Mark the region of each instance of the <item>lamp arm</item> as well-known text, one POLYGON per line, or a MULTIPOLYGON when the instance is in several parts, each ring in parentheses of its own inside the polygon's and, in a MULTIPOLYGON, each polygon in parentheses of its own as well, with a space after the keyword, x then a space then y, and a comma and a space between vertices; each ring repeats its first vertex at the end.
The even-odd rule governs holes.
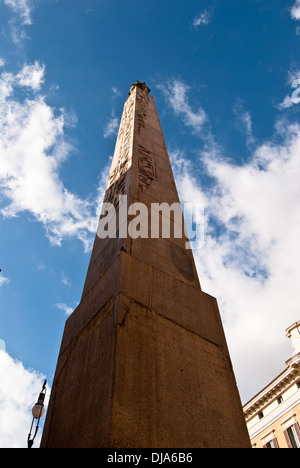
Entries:
POLYGON ((42 390, 40 394, 38 402, 39 401, 41 401, 40 410, 40 411, 37 423, 34 434, 33 438, 31 440, 31 434, 35 418, 33 417, 31 425, 29 434, 28 435, 27 442, 28 448, 32 448, 33 444, 39 428, 39 425, 42 412, 44 406, 43 403, 46 393, 46 388, 47 380, 45 380, 43 384, 42 390), (42 395, 42 399, 41 397, 42 395))

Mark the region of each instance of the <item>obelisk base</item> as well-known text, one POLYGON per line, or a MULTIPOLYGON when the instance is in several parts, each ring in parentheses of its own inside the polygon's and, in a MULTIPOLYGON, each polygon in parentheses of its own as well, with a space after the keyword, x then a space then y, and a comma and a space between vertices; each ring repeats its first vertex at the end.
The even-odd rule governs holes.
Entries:
POLYGON ((114 286, 109 296, 102 306, 97 291, 103 290, 103 276, 67 321, 53 387, 53 391, 41 447, 80 448, 118 447, 123 448, 205 448, 249 448, 249 437, 247 432, 216 301, 210 296, 121 251, 107 274, 114 286))

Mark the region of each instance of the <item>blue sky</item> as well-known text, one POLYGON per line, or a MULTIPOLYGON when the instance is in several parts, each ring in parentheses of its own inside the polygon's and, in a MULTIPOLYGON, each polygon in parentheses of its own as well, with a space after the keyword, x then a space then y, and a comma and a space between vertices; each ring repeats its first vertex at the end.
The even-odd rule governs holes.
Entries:
POLYGON ((65 320, 80 299, 121 114, 131 83, 145 80, 156 102, 182 202, 198 201, 205 205, 205 243, 194 251, 200 279, 205 291, 217 297, 242 399, 244 403, 284 369, 285 361, 294 353, 284 330, 299 318, 300 236, 299 180, 300 172, 300 103, 293 97, 293 81, 300 78, 300 0, 280 0, 144 1, 98 0, 0 0, 0 269, 0 447, 24 446, 31 420, 29 411, 46 376, 51 386, 65 320))

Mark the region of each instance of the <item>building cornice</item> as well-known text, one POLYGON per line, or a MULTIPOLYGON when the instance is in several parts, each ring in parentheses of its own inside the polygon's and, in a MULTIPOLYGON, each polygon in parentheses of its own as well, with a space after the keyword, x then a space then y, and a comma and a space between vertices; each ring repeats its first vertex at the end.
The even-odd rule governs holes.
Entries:
POLYGON ((256 395, 247 403, 243 407, 246 420, 248 420, 259 411, 273 400, 280 396, 280 394, 290 386, 296 381, 298 376, 300 381, 300 352, 296 355, 285 363, 289 366, 284 371, 262 390, 256 395))

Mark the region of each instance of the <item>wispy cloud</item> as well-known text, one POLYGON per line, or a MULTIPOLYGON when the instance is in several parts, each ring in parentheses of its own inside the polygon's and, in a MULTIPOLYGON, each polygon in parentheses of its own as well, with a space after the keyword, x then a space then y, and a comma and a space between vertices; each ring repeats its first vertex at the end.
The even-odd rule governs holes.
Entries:
POLYGON ((70 307, 64 303, 57 303, 56 306, 59 310, 61 310, 66 313, 65 314, 69 316, 74 310, 74 308, 70 307))
POLYGON ((0 0, 0 2, 7 6, 11 13, 11 18, 8 22, 8 26, 12 40, 16 45, 21 45, 28 37, 26 33, 27 28, 32 25, 33 21, 33 12, 36 5, 40 0, 0 0))
POLYGON ((245 110, 243 104, 241 100, 237 100, 233 108, 234 112, 236 116, 236 125, 239 130, 243 133, 245 134, 246 140, 246 144, 249 149, 251 149, 256 142, 255 138, 253 134, 253 129, 252 118, 250 112, 245 110))
POLYGON ((60 179, 60 167, 72 153, 73 149, 67 138, 66 133, 69 123, 69 118, 63 109, 59 113, 48 105, 44 96, 38 93, 44 81, 45 67, 37 62, 32 65, 27 64, 15 75, 4 71, 0 77, 0 190, 5 197, 0 212, 4 217, 14 217, 21 213, 30 212, 35 219, 44 225, 47 235, 53 244, 60 245, 64 238, 76 237, 84 243, 86 249, 90 248, 93 236, 97 225, 98 215, 96 211, 98 200, 84 200, 68 190, 60 179), (14 91, 16 87, 32 91, 31 98, 26 92, 23 100, 14 98, 14 91))
POLYGON ((0 275, 0 287, 1 287, 9 283, 10 280, 2 275, 0 275))
POLYGON ((158 88, 161 89, 169 105, 172 109, 176 115, 181 117, 185 125, 191 129, 193 133, 200 135, 203 129, 204 125, 207 121, 207 117, 206 113, 203 108, 200 107, 196 110, 194 110, 189 102, 188 94, 190 90, 190 87, 181 81, 175 79, 171 80, 163 85, 162 84, 158 85, 158 88))
MULTIPOLYGON (((295 1, 294 5, 290 8, 290 12, 292 19, 296 20, 300 20, 300 0, 295 0, 295 1)), ((299 24, 296 28, 296 34, 299 35, 300 35, 300 28, 299 24)))
POLYGON ((113 113, 112 115, 106 124, 104 130, 104 138, 109 138, 110 136, 114 136, 117 134, 119 126, 120 121, 119 120, 113 113))
POLYGON ((34 9, 34 0, 0 0, 15 13, 19 16, 21 21, 23 25, 28 25, 32 24, 32 16, 31 18, 33 7, 34 9))
MULTIPOLYGON (((111 114, 104 127, 104 129, 103 134, 104 138, 108 138, 112 136, 116 136, 117 135, 120 123, 120 119, 116 117, 115 113, 115 109, 113 107, 111 114)), ((112 102, 113 102, 121 96, 121 92, 118 88, 113 86, 112 88, 111 86, 112 98, 112 102)))
POLYGON ((287 109, 293 107, 294 103, 291 95, 287 95, 282 102, 275 106, 280 110, 282 110, 287 109))
POLYGON ((193 21, 193 27, 197 29, 198 28, 201 26, 203 26, 207 25, 211 22, 213 14, 213 11, 211 10, 205 9, 205 10, 200 13, 201 14, 196 15, 193 21))
POLYGON ((295 4, 292 7, 290 11, 291 11, 291 14, 292 18, 296 20, 300 20, 300 0, 295 0, 295 4))
POLYGON ((121 96, 121 91, 116 87, 112 87, 111 89, 113 94, 113 98, 116 98, 121 96))
POLYGON ((69 287, 71 286, 71 282, 70 278, 67 277, 63 271, 61 274, 61 281, 64 285, 69 287))

